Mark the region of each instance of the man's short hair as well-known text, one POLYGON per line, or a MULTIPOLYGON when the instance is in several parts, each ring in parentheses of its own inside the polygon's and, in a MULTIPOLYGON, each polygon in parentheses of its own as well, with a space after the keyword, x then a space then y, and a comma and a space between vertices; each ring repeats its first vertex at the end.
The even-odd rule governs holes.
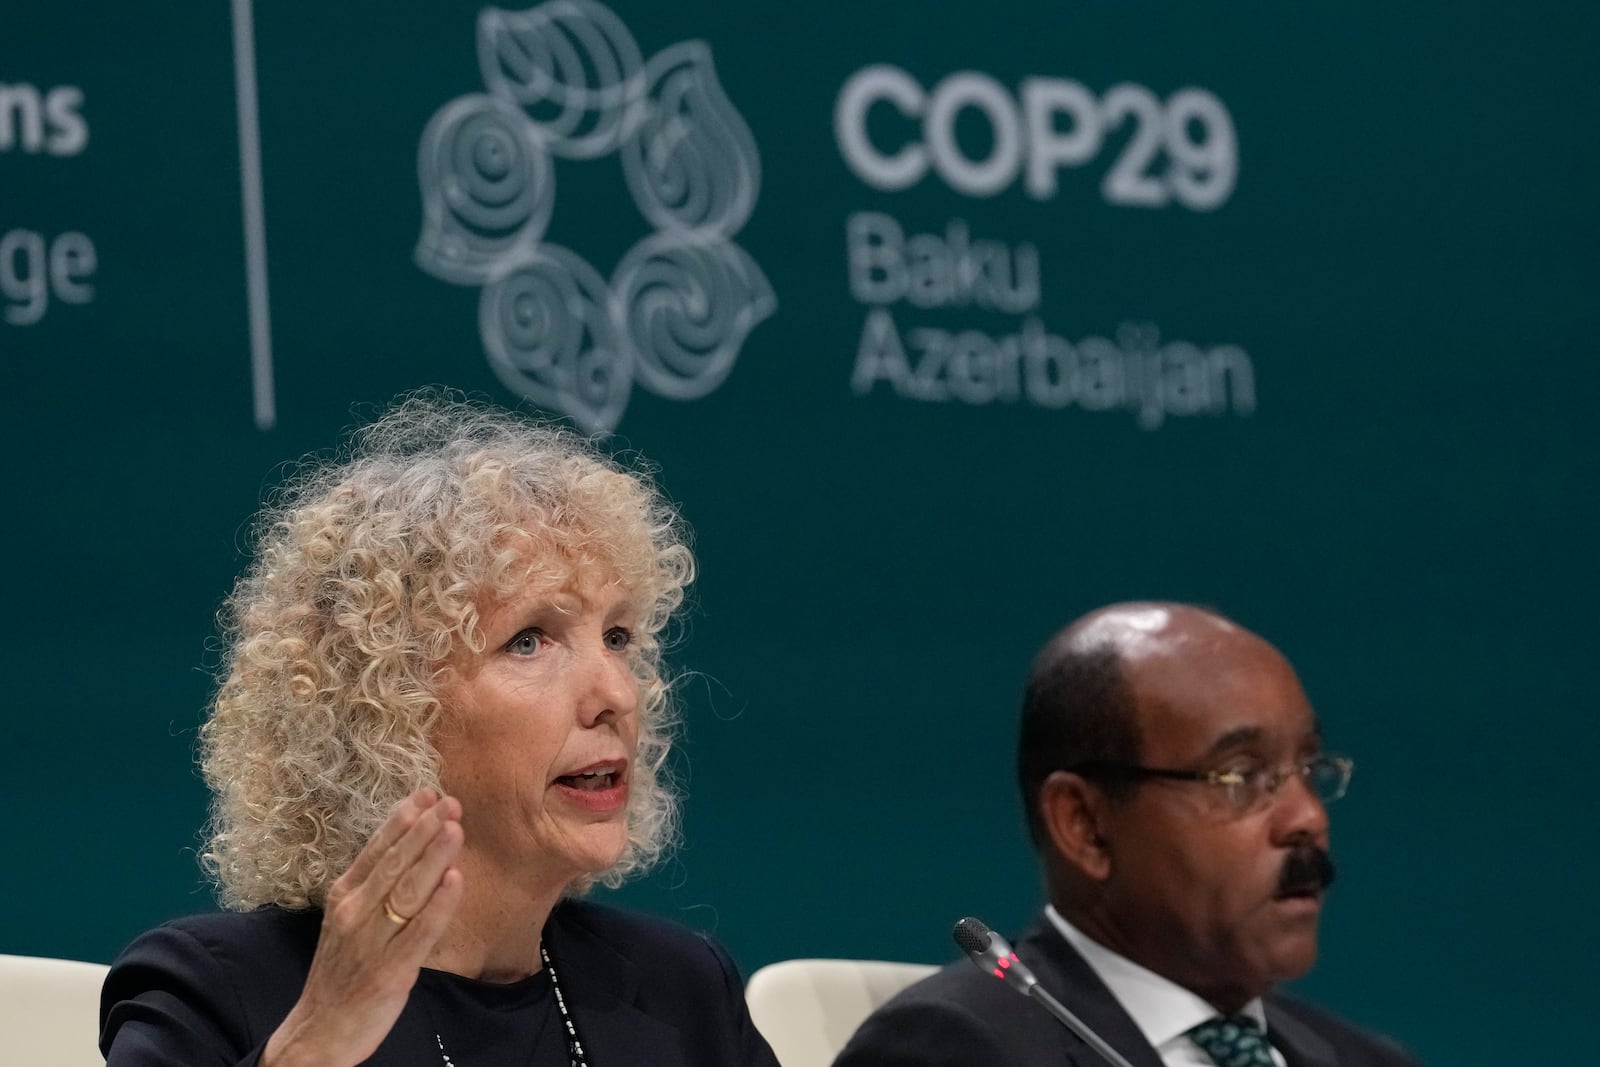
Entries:
MULTIPOLYGON (((1050 839, 1040 813, 1039 794, 1044 781, 1053 771, 1085 763, 1138 764, 1141 746, 1133 693, 1126 680, 1118 651, 1110 643, 1075 648, 1071 628, 1056 634, 1036 656, 1028 676, 1022 707, 1018 746, 1018 780, 1031 840, 1036 848, 1050 839)), ((1111 779, 1102 784, 1114 801, 1131 789, 1131 783, 1111 779)))

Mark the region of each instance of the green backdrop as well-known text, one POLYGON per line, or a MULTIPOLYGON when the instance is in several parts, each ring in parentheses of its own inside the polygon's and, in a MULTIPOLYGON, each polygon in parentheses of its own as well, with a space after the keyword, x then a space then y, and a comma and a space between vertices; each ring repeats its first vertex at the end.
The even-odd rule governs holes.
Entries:
POLYGON ((677 664, 686 670, 687 846, 622 899, 719 935, 746 968, 811 954, 946 960, 950 922, 967 912, 1014 931, 1039 899, 1009 771, 1018 687, 1031 653, 1059 623, 1110 599, 1164 597, 1212 603, 1278 643, 1298 666, 1335 745, 1359 763, 1351 793, 1333 812, 1340 876, 1307 995, 1405 1039, 1432 1063, 1576 1059, 1597 941, 1586 889, 1598 872, 1587 759, 1599 747, 1586 661, 1593 636, 1597 249, 1594 9, 1579 4, 1166 2, 572 5, 494 21, 480 63, 478 7, 462 3, 128 5, 31 0, 0 9, 0 365, 8 462, 5 851, 0 951, 108 960, 139 929, 210 904, 193 856, 205 798, 190 756, 216 656, 210 618, 239 568, 247 520, 283 466, 404 389, 444 382, 510 404, 529 397, 650 456, 696 528, 703 575, 677 664), (539 291, 587 330, 583 351, 541 355, 539 291), (578 113, 535 99, 542 62, 595 89, 578 113), (252 342, 251 254, 266 266, 252 342), (425 239, 427 183, 441 228, 425 239))

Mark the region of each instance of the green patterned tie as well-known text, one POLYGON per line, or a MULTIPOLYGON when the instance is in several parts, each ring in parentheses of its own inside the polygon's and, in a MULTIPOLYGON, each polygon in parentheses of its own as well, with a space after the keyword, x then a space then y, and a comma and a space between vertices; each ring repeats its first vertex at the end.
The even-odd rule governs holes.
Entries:
POLYGON ((1217 1017, 1189 1030, 1187 1035, 1220 1067, 1276 1067, 1263 1030, 1252 1017, 1241 1015, 1228 1018, 1217 1017))

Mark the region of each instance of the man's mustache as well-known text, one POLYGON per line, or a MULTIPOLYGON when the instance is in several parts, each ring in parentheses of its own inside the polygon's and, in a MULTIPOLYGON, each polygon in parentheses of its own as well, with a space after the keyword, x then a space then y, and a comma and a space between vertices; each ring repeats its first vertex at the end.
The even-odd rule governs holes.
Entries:
POLYGON ((1327 851, 1315 845, 1296 846, 1287 856, 1280 876, 1278 890, 1280 894, 1320 892, 1332 884, 1336 877, 1336 870, 1330 855, 1327 851))

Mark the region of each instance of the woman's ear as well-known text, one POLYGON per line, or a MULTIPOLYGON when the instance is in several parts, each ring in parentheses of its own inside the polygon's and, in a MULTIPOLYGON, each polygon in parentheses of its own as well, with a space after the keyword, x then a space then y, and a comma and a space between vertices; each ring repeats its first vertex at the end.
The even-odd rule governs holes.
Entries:
POLYGON ((1040 812, 1051 843, 1058 858, 1091 880, 1101 881, 1110 875, 1111 859, 1109 846, 1101 831, 1107 801, 1103 792, 1081 775, 1059 769, 1048 776, 1040 789, 1040 812))

